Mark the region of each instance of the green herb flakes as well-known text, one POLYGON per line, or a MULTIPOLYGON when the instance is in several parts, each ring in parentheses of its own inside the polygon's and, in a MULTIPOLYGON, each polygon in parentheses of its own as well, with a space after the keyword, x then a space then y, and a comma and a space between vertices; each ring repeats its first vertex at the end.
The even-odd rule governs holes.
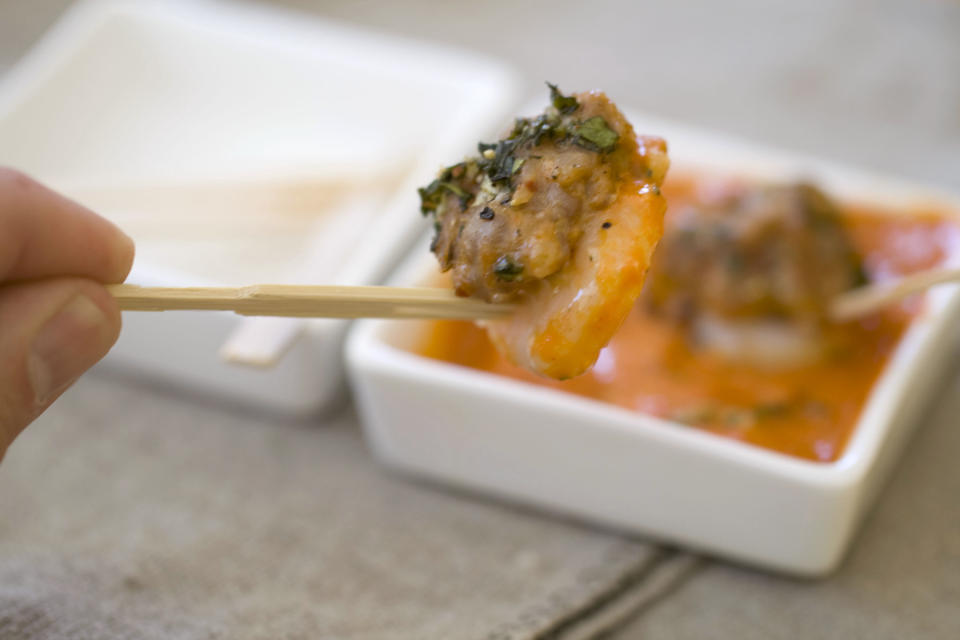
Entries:
POLYGON ((579 104, 576 98, 572 96, 566 96, 562 95, 557 86, 548 82, 546 83, 550 90, 551 104, 562 114, 571 114, 579 108, 579 104))
POLYGON ((505 204, 510 204, 515 189, 514 178, 528 160, 541 158, 531 151, 547 141, 557 145, 573 144, 599 153, 609 153, 616 147, 619 136, 601 116, 595 116, 583 121, 576 118, 576 113, 581 107, 576 97, 563 95, 555 85, 548 83, 552 108, 534 118, 517 118, 510 134, 503 139, 490 143, 480 142, 477 147, 478 155, 442 170, 436 179, 425 187, 419 189, 422 213, 438 219, 443 217, 445 204, 450 194, 456 197, 461 210, 465 210, 472 203, 483 204, 495 198, 505 204))
POLYGON ((465 208, 473 196, 456 182, 466 173, 466 163, 459 163, 443 170, 439 176, 425 187, 417 189, 421 200, 421 211, 422 215, 436 214, 441 207, 447 192, 451 193, 459 198, 461 208, 465 208))
POLYGON ((610 128, 605 120, 599 116, 594 116, 583 122, 578 124, 573 128, 574 142, 580 146, 589 149, 602 152, 610 152, 615 148, 620 136, 610 128))

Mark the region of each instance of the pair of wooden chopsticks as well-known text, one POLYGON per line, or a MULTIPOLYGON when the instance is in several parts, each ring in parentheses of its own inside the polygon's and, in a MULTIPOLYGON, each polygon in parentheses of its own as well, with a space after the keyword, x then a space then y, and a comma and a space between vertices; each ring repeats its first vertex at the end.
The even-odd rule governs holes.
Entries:
MULTIPOLYGON (((425 318, 478 319, 500 317, 513 311, 512 305, 491 304, 475 299, 457 297, 452 290, 437 288, 409 288, 374 286, 335 286, 257 285, 242 287, 198 287, 188 288, 150 287, 122 284, 108 287, 121 309, 135 311, 192 310, 225 310, 248 316, 321 317, 332 318, 425 318)), ((829 310, 834 320, 846 320, 868 314, 905 297, 938 284, 960 281, 960 268, 925 271, 888 283, 867 286, 846 293, 836 299, 829 310)))

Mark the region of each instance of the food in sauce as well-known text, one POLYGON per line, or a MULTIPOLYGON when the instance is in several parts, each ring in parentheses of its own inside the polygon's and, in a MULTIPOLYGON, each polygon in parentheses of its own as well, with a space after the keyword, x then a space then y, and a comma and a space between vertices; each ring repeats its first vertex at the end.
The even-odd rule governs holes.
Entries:
POLYGON ((684 204, 671 208, 670 221, 650 272, 643 299, 652 312, 684 325, 694 343, 732 358, 768 366, 793 366, 819 357, 828 346, 824 330, 831 301, 838 295, 867 282, 860 258, 844 226, 837 205, 815 186, 803 183, 765 185, 729 194, 714 202, 684 204))
POLYGON ((651 255, 662 234, 662 220, 666 205, 659 188, 668 167, 665 142, 660 138, 637 136, 623 115, 603 93, 595 91, 566 96, 551 84, 551 105, 539 117, 518 119, 509 135, 493 144, 479 144, 479 155, 447 168, 431 184, 420 190, 423 213, 434 216, 436 234, 431 247, 444 271, 449 271, 457 294, 480 298, 494 303, 517 303, 518 310, 508 318, 485 323, 492 342, 513 362, 539 374, 558 379, 575 377, 589 368, 630 311, 641 292, 651 255))
MULTIPOLYGON (((916 297, 869 316, 841 324, 826 323, 821 329, 831 345, 819 358, 799 366, 772 369, 725 357, 690 340, 687 326, 645 304, 638 304, 590 370, 580 377, 565 381, 548 381, 514 365, 498 354, 483 331, 471 323, 446 321, 427 324, 418 352, 430 357, 591 398, 630 410, 681 422, 696 428, 801 458, 818 461, 837 460, 851 434, 868 395, 913 316, 922 308, 922 297, 916 297)), ((859 257, 859 266, 871 280, 882 281, 942 264, 960 249, 960 225, 937 212, 911 212, 907 215, 893 215, 878 208, 839 204, 841 227, 859 257)), ((701 172, 670 176, 662 188, 671 206, 667 214, 667 227, 673 224, 672 217, 689 206, 711 208, 758 187, 742 179, 701 172)))

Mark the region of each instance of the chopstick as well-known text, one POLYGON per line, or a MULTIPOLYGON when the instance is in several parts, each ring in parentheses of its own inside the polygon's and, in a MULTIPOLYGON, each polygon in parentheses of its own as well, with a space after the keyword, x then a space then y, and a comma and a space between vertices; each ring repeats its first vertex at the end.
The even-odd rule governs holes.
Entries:
POLYGON ((903 298, 936 285, 960 281, 960 268, 938 268, 924 271, 904 277, 892 282, 865 286, 849 291, 836 298, 831 305, 830 314, 834 320, 843 321, 866 315, 903 298))
POLYGON ((256 285, 240 287, 146 287, 124 284, 106 286, 122 310, 135 311, 197 310, 225 310, 248 316, 269 316, 343 318, 480 319, 501 317, 513 311, 513 305, 491 304, 480 300, 458 297, 452 290, 441 288, 408 288, 377 286, 275 285, 256 285))

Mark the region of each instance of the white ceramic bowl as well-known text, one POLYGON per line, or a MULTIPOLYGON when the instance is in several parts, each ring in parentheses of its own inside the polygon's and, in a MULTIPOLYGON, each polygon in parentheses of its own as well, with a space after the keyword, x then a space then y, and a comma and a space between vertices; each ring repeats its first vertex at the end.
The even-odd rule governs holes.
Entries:
MULTIPOLYGON (((418 356, 409 350, 423 327, 415 322, 365 321, 356 325, 347 343, 348 365, 369 443, 383 462, 412 473, 767 568, 802 575, 821 575, 835 568, 918 419, 918 415, 952 353, 960 310, 960 295, 953 286, 933 291, 925 312, 913 322, 873 390, 842 456, 833 463, 811 462, 733 441, 702 431, 569 394, 418 356)), ((934 191, 844 169, 822 162, 767 150, 634 115, 631 119, 639 132, 663 135, 669 141, 674 167, 720 167, 763 178, 806 178, 815 180, 839 198, 901 205, 934 204, 960 213, 958 200, 934 191)), ((394 282, 422 282, 436 272, 436 264, 423 243, 409 259, 394 282)))
MULTIPOLYGON (((306 274, 314 283, 371 284, 380 280, 422 232, 415 187, 449 157, 462 154, 507 117, 516 93, 513 72, 498 63, 469 53, 357 29, 261 5, 194 0, 87 0, 74 6, 0 84, 0 163, 22 168, 120 221, 139 215, 164 219, 155 210, 142 214, 136 202, 154 203, 159 189, 180 185, 203 189, 209 184, 286 183, 349 180, 379 184, 379 176, 389 172, 401 185, 395 197, 377 206, 380 212, 357 241, 332 270, 306 274), (120 191, 128 196, 116 211, 104 200, 82 194, 120 191)), ((298 321, 299 337, 279 366, 268 370, 234 366, 220 360, 220 346, 252 321, 227 313, 125 314, 125 331, 106 364, 182 386, 289 413, 309 413, 335 400, 343 383, 341 350, 346 321, 298 321)), ((208 260, 209 270, 169 263, 154 236, 135 234, 139 253, 130 281, 142 285, 184 286, 294 281, 271 261, 254 264, 239 248, 230 259, 208 260), (260 274, 253 282, 233 282, 239 272, 260 274)), ((284 322, 258 323, 265 332, 289 330, 284 322)), ((301 263, 292 250, 281 256, 297 266, 301 263)), ((224 249, 211 241, 208 249, 224 249)))

